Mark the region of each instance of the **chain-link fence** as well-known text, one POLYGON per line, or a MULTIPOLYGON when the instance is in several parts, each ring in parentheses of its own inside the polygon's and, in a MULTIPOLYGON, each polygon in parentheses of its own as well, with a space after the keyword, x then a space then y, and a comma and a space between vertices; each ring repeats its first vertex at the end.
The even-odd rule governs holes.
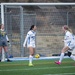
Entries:
POLYGON ((10 40, 11 46, 9 49, 9 53, 15 57, 26 56, 28 56, 28 49, 26 48, 24 49, 22 45, 23 45, 24 39, 26 35, 29 30, 30 26, 33 24, 37 26, 37 30, 36 43, 36 53, 38 53, 42 56, 49 56, 53 54, 58 54, 60 53, 62 48, 63 48, 63 41, 62 43, 63 38, 63 34, 61 30, 61 27, 64 25, 68 25, 72 28, 74 33, 75 33, 74 29, 75 25, 75 16, 74 7, 70 9, 66 10, 68 9, 58 9, 54 6, 48 7, 49 6, 44 7, 36 6, 39 8, 34 7, 26 6, 28 7, 24 6, 6 6, 5 9, 5 17, 4 15, 5 23, 5 28, 8 34, 10 40))

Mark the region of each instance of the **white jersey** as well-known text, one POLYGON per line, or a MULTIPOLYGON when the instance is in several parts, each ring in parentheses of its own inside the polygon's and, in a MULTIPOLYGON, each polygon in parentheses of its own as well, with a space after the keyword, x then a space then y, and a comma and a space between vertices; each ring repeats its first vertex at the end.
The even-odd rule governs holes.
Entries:
POLYGON ((68 30, 65 34, 64 38, 64 42, 66 46, 67 46, 71 49, 75 47, 75 40, 74 35, 70 32, 68 30))
POLYGON ((27 34, 27 35, 24 42, 23 46, 26 46, 27 43, 27 47, 31 47, 30 46, 35 48, 35 42, 36 32, 32 30, 30 30, 27 34))

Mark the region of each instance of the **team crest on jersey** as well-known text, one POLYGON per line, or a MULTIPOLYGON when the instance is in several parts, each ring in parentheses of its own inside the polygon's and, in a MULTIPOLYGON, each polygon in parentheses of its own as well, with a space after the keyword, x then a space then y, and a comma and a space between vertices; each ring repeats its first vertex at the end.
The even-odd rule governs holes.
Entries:
POLYGON ((2 31, 1 30, 1 34, 2 36, 6 35, 6 32, 2 31))

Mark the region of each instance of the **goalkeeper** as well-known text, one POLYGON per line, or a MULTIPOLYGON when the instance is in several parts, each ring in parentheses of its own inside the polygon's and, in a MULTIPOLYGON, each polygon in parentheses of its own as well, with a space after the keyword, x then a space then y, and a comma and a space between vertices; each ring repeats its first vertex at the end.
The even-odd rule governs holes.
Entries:
POLYGON ((7 62, 11 62, 10 61, 8 57, 8 51, 7 42, 9 42, 8 36, 7 35, 4 29, 4 25, 2 23, 0 26, 0 63, 2 59, 2 47, 4 49, 6 58, 7 58, 7 62))

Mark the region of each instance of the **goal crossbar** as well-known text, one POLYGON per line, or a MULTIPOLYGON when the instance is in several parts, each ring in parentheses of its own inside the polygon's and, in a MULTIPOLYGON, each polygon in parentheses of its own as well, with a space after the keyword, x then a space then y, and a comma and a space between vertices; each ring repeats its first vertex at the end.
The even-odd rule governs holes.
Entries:
POLYGON ((1 3, 1 5, 33 5, 31 6, 36 5, 75 5, 75 3, 1 3))

